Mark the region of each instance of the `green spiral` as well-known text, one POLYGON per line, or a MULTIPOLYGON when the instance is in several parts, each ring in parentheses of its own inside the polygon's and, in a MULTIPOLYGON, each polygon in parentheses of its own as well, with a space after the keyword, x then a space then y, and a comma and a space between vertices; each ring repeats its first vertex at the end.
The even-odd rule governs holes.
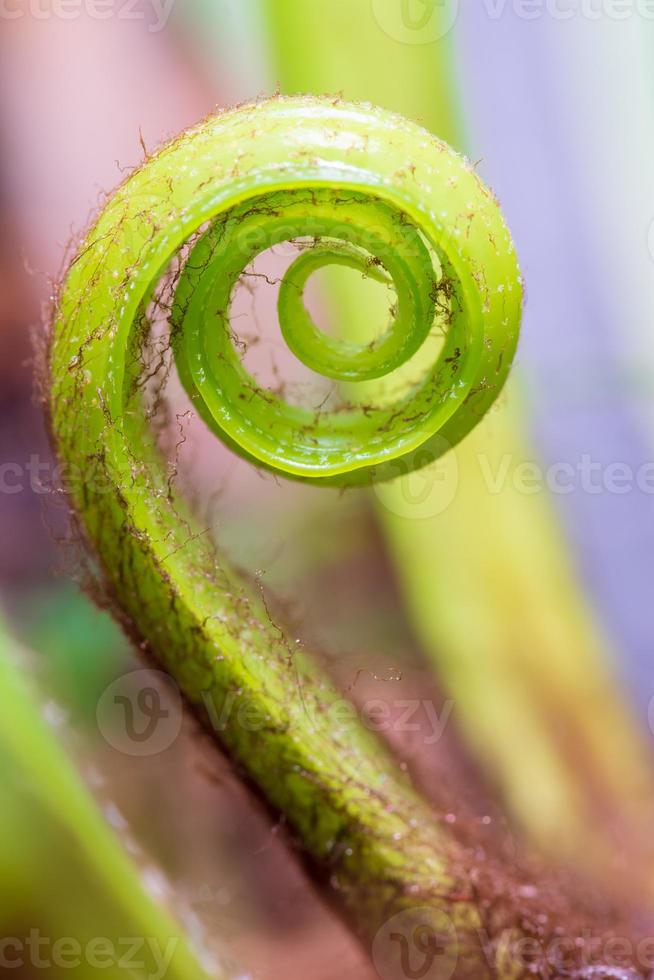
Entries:
MULTIPOLYGON (((514 249, 497 204, 468 163, 428 133, 388 112, 316 99, 278 100, 214 117, 160 153, 126 183, 108 205, 93 233, 104 241, 102 264, 87 300, 104 320, 115 320, 115 337, 90 368, 113 418, 124 418, 126 352, 162 271, 197 230, 210 223, 193 247, 176 288, 172 334, 179 373, 199 413, 214 432, 244 457, 288 476, 347 484, 387 479, 397 473, 387 462, 414 453, 413 460, 432 459, 467 433, 481 418, 502 387, 515 350, 521 309, 521 285, 514 249), (279 294, 280 329, 292 352, 309 367, 328 378, 354 382, 385 376, 402 366, 419 350, 446 304, 446 338, 439 356, 424 376, 392 405, 355 407, 317 415, 262 389, 246 370, 232 341, 230 303, 241 274, 258 254, 280 242, 303 237, 314 241, 287 270, 279 294), (391 283, 396 295, 396 317, 379 339, 362 346, 326 335, 313 324, 303 302, 303 287, 313 271, 334 262, 391 283)), ((71 271, 61 306, 80 296, 80 275, 89 267, 84 255, 71 271)))
POLYGON ((271 621, 259 592, 227 565, 175 491, 148 423, 141 348, 150 328, 148 313, 160 282, 175 266, 169 326, 174 359, 183 385, 206 424, 237 453, 259 465, 296 479, 350 485, 397 476, 397 459, 414 469, 463 437, 485 413, 504 384, 514 353, 520 320, 521 284, 513 246, 495 200, 468 163, 423 129, 395 115, 366 105, 309 97, 273 99, 210 117, 153 156, 118 189, 82 242, 56 298, 50 355, 50 412, 54 442, 68 475, 70 499, 96 555, 104 586, 128 628, 173 677, 210 726, 227 702, 256 709, 263 723, 256 728, 231 722, 216 734, 272 804, 282 811, 364 929, 410 899, 445 903, 448 889, 460 888, 448 870, 452 848, 381 748, 360 726, 336 727, 328 714, 338 695, 305 654, 286 640, 271 621), (233 342, 229 309, 239 278, 257 254, 287 239, 303 244, 278 291, 280 329, 291 351, 312 370, 348 385, 391 375, 412 359, 435 329, 445 332, 440 352, 391 405, 348 405, 320 414, 285 402, 248 374, 233 342), (302 294, 311 273, 336 263, 387 283, 396 294, 391 321, 377 339, 365 345, 320 332, 307 313, 302 294))
POLYGON ((287 476, 346 485, 391 477, 387 463, 423 447, 423 453, 410 461, 432 459, 472 428, 503 386, 516 347, 522 291, 513 246, 496 204, 469 164, 420 128, 379 110, 308 99, 270 102, 256 108, 256 125, 248 132, 242 116, 223 116, 212 124, 212 140, 239 144, 239 160, 249 161, 247 191, 239 163, 210 190, 220 193, 220 209, 207 215, 194 194, 195 214, 212 223, 193 248, 177 286, 173 319, 176 360, 180 375, 197 409, 211 429, 244 457, 287 476), (383 377, 402 367, 419 350, 441 317, 447 328, 442 350, 423 378, 391 405, 358 407, 316 415, 262 389, 246 370, 232 340, 229 305, 242 273, 258 254, 282 241, 308 238, 309 244, 287 270, 280 287, 278 307, 281 331, 290 350, 311 370, 338 381, 358 382, 383 377), (345 265, 392 286, 396 296, 393 321, 378 339, 361 345, 325 334, 314 325, 303 301, 303 289, 312 272, 331 264, 345 265), (229 133, 238 118, 239 135, 229 133))

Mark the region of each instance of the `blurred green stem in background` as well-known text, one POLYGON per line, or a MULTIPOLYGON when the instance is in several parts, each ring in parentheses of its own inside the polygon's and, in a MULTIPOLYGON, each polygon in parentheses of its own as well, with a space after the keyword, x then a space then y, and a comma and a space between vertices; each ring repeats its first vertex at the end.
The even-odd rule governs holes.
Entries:
MULTIPOLYGON (((642 746, 625 709, 590 611, 577 583, 549 501, 541 495, 520 494, 513 479, 515 468, 531 456, 525 436, 525 410, 518 390, 511 384, 506 398, 454 452, 423 474, 402 476, 392 487, 378 488, 378 511, 415 628, 448 693, 456 702, 456 717, 467 740, 489 777, 497 783, 520 824, 545 848, 588 865, 610 863, 613 850, 605 831, 613 821, 629 827, 629 809, 635 807, 631 830, 641 831, 637 807, 652 794, 642 746), (503 458, 512 463, 496 493, 489 489, 487 474, 501 472, 503 458), (429 492, 430 475, 437 492, 420 501, 426 481, 429 492)), ((398 0, 254 0, 266 13, 273 59, 272 76, 286 93, 342 92, 346 98, 371 101, 415 119, 460 150, 463 143, 450 42, 457 7, 442 2, 409 31, 398 0)), ((340 320, 364 331, 357 291, 336 280, 328 295, 340 320)), ((384 312, 383 302, 376 308, 371 297, 364 315, 376 321, 384 312)))
MULTIPOLYGON (((143 980, 193 980, 207 975, 189 946, 183 929, 152 899, 139 880, 138 871, 111 830, 43 716, 26 679, 27 656, 15 646, 0 623, 0 770, 3 784, 0 811, 0 931, 3 968, 26 976, 41 968, 51 977, 87 976, 96 973, 110 980, 128 976, 143 980)), ((55 724, 59 709, 50 702, 44 710, 55 724)))

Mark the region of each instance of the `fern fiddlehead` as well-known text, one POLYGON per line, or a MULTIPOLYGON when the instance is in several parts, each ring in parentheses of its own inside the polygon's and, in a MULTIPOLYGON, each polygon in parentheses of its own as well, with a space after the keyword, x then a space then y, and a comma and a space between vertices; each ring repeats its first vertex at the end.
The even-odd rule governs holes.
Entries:
POLYGON ((189 700, 210 719, 228 697, 257 708, 261 726, 230 724, 219 737, 273 804, 284 814, 319 868, 326 872, 362 932, 368 932, 400 907, 430 903, 451 911, 460 933, 475 927, 475 907, 449 898, 467 888, 457 877, 457 848, 436 825, 376 741, 357 725, 338 725, 329 710, 338 697, 305 654, 290 648, 270 621, 260 596, 222 560, 171 488, 144 410, 140 353, 150 300, 163 272, 181 255, 169 326, 177 370, 193 404, 209 427, 244 458, 294 479, 351 486, 394 476, 393 460, 402 459, 412 469, 462 438, 486 412, 499 392, 510 368, 520 320, 521 285, 512 243, 494 199, 467 162, 422 129, 384 111, 329 99, 277 98, 209 118, 155 155, 118 190, 80 246, 56 300, 50 356, 50 412, 53 435, 61 460, 89 477, 69 485, 74 507, 99 559, 106 587, 134 632, 177 681, 189 700), (280 328, 291 350, 310 367, 331 378, 352 383, 388 374, 407 363, 439 322, 446 338, 432 366, 394 404, 317 414, 286 403, 248 375, 230 341, 229 306, 239 276, 255 255, 278 242, 299 237, 309 242, 287 271, 279 292, 280 328), (326 264, 342 264, 392 284, 396 297, 392 322, 380 339, 363 346, 321 334, 310 318, 301 296, 309 275, 326 264))

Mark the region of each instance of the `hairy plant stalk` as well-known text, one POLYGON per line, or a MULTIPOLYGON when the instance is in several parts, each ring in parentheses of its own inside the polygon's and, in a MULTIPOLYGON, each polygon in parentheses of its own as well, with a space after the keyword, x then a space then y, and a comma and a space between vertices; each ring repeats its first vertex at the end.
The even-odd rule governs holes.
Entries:
POLYGON ((514 353, 521 308, 521 287, 514 250, 495 201, 468 163, 422 129, 384 111, 325 98, 277 98, 210 118, 156 154, 118 190, 80 246, 57 299, 50 352, 50 412, 54 441, 68 472, 72 502, 99 558, 105 585, 130 630, 171 675, 211 728, 228 699, 260 719, 257 725, 228 724, 220 733, 222 744, 289 824, 361 934, 372 934, 394 911, 426 904, 447 912, 457 928, 462 968, 481 978, 490 970, 475 935, 481 923, 464 852, 413 791, 380 744, 360 726, 334 712, 338 694, 306 655, 271 621, 260 593, 225 563, 174 490, 149 428, 143 396, 141 346, 148 329, 148 307, 162 274, 192 239, 186 265, 176 274, 170 338, 181 379, 203 420, 235 451, 260 465, 297 479, 348 485, 387 478, 398 458, 413 469, 463 437, 481 418, 502 387, 514 353), (281 329, 298 356, 330 376, 357 380, 393 371, 406 363, 435 328, 447 333, 436 363, 397 404, 324 413, 290 407, 247 375, 230 343, 229 302, 240 273, 257 252, 302 235, 311 243, 290 268, 280 291, 281 329), (332 261, 391 278, 397 295, 395 319, 380 341, 362 346, 319 335, 298 299, 310 271, 332 261))

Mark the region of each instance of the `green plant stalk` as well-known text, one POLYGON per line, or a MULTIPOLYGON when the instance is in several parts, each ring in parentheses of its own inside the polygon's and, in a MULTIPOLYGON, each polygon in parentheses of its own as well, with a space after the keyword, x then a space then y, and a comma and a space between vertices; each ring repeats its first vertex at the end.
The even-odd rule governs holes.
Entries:
MULTIPOLYGON (((513 248, 495 201, 466 162, 425 132, 391 114, 330 99, 275 99, 210 118, 153 156, 111 199, 70 266, 55 307, 50 358, 50 408, 52 432, 85 533, 99 557, 105 585, 130 631, 174 678, 211 729, 230 697, 235 720, 243 708, 258 724, 227 724, 219 739, 291 827, 362 935, 371 935, 395 910, 420 905, 446 909, 458 929, 462 961, 471 960, 480 978, 489 970, 473 934, 480 921, 460 848, 413 791, 379 742, 339 709, 338 695, 305 653, 287 639, 270 618, 261 595, 219 556, 174 490, 148 427, 139 383, 145 310, 162 272, 195 232, 209 222, 178 281, 172 316, 172 344, 182 380, 206 422, 238 453, 296 478, 347 484, 386 475, 398 457, 417 467, 415 445, 440 447, 439 430, 454 442, 470 429, 497 395, 510 366, 520 317, 521 288, 513 248), (255 380, 238 375, 242 388, 230 387, 229 372, 220 375, 221 392, 206 384, 208 371, 223 371, 229 282, 236 275, 223 246, 245 247, 238 227, 251 219, 270 221, 289 207, 284 237, 316 231, 306 194, 315 194, 325 221, 332 194, 333 218, 347 224, 355 250, 386 233, 381 211, 410 216, 447 272, 452 306, 451 338, 459 353, 444 351, 438 365, 398 408, 398 419, 357 408, 333 417, 331 428, 306 413, 294 414, 262 392, 271 415, 256 410, 248 427, 239 396, 256 390, 255 380), (407 405, 420 409, 417 420, 404 419, 407 405), (325 477, 315 463, 319 454, 326 455, 325 477), (232 269, 220 278, 221 260, 232 269)), ((380 262, 412 296, 408 309, 433 316, 412 270, 422 268, 423 250, 398 249, 399 272, 385 253, 380 262)), ((274 219, 272 230, 255 229, 261 251, 279 238, 274 219)))
MULTIPOLYGON (((40 953, 50 964, 48 976, 90 975, 93 971, 93 942, 103 936, 105 940, 104 952, 98 947, 98 972, 108 978, 129 976, 151 980, 160 977, 161 963, 166 961, 169 980, 188 980, 206 975, 189 947, 183 931, 144 891, 133 865, 103 819, 71 763, 44 722, 18 667, 18 654, 0 624, 0 762, 3 779, 3 801, 0 810, 0 910, 4 939, 9 928, 17 930, 16 939, 23 943, 34 926, 51 942, 40 953), (127 972, 127 939, 142 940, 131 972, 127 972), (62 951, 66 958, 58 959, 54 943, 70 939, 78 944, 77 951, 62 951)), ((30 951, 3 946, 3 958, 10 962, 19 956, 30 957, 30 951)))
MULTIPOLYGON (((617 820, 639 835, 645 832, 638 809, 653 792, 643 747, 616 689, 600 633, 579 590, 556 519, 544 497, 517 493, 511 476, 522 461, 532 459, 521 421, 526 413, 518 386, 510 385, 507 398, 441 463, 432 480, 445 480, 443 467, 458 466, 458 489, 442 513, 424 517, 411 502, 415 490, 409 473, 383 489, 378 510, 415 628, 449 695, 456 700, 458 721, 476 757, 500 787, 517 820, 541 846, 599 869, 613 864, 613 847, 605 828, 617 820), (483 462, 491 473, 500 472, 504 458, 512 461, 500 492, 492 495, 484 481, 483 462)), ((456 147, 462 145, 448 25, 454 20, 448 3, 433 6, 434 43, 401 43, 383 29, 399 25, 397 0, 376 0, 372 3, 255 0, 267 16, 273 59, 272 75, 289 94, 342 90, 347 98, 367 99, 417 120, 456 147)), ((361 321, 356 293, 343 286, 328 297, 337 316, 354 325, 361 321)), ((374 318, 382 313, 371 305, 365 315, 374 318)))

